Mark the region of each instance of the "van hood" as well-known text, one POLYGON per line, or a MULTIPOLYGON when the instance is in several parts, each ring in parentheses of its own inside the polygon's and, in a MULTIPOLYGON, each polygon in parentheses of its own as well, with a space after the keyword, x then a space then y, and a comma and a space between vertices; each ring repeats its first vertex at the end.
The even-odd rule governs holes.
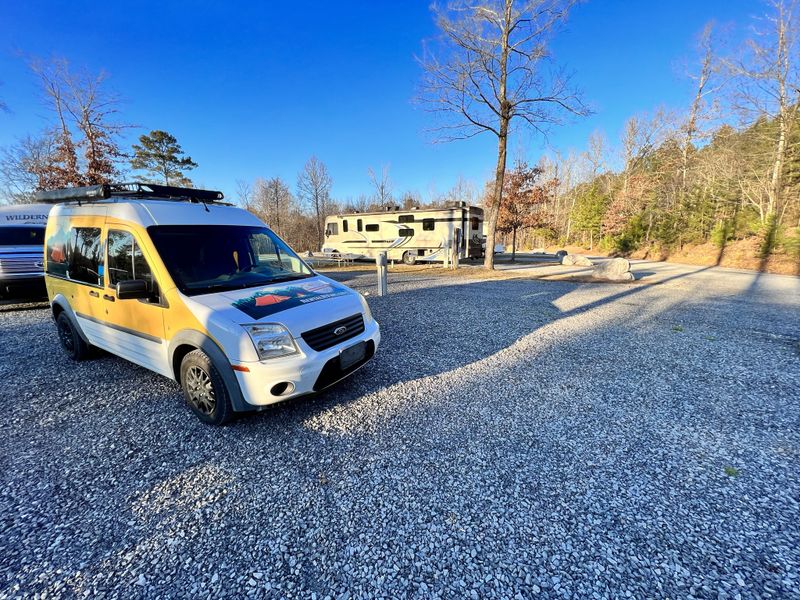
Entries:
POLYGON ((238 325, 262 322, 275 322, 286 326, 295 338, 304 332, 337 320, 363 312, 358 293, 343 285, 321 275, 310 278, 255 287, 190 297, 186 297, 187 304, 194 307, 198 316, 203 315, 207 323, 221 325, 226 322, 238 325))

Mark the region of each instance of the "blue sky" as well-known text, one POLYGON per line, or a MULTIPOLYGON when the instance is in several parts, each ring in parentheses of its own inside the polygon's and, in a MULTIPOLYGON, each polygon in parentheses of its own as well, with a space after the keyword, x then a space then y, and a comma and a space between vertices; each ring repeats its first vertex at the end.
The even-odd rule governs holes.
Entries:
MULTIPOLYGON (((411 102, 421 73, 413 57, 421 52, 421 41, 436 34, 427 1, 250 2, 50 1, 27 0, 0 4, 0 94, 12 112, 0 115, 0 146, 41 129, 49 115, 37 96, 36 82, 21 56, 64 56, 75 66, 110 72, 109 85, 124 98, 121 118, 136 125, 126 143, 152 128, 171 131, 200 167, 190 174, 197 184, 220 189, 235 198, 235 181, 280 175, 293 186, 305 160, 314 153, 327 164, 334 179, 334 195, 342 199, 370 192, 367 168, 388 165, 395 191, 416 190, 425 197, 448 190, 460 176, 480 184, 491 176, 497 144, 491 134, 463 142, 433 144, 425 129, 431 125, 430 117, 411 102)), ((558 63, 568 67, 596 114, 552 131, 547 144, 554 149, 582 148, 589 133, 599 128, 615 141, 627 116, 662 105, 680 107, 688 104, 692 86, 681 78, 681 61, 692 58, 694 38, 709 19, 746 26, 751 15, 764 13, 761 2, 740 0, 592 0, 577 7, 552 47, 558 63)), ((511 141, 511 149, 535 160, 547 147, 541 139, 522 132, 511 141)))

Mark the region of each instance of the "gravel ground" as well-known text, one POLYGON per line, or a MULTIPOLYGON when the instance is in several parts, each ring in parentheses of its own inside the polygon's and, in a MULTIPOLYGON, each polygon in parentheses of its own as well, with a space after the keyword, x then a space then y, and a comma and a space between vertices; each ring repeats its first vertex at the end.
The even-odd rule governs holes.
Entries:
MULTIPOLYGON (((699 270, 672 277, 661 285, 622 285, 516 280, 477 281, 394 275, 387 298, 369 297, 385 340, 374 361, 340 386, 320 396, 282 405, 218 429, 200 424, 184 406, 176 384, 111 356, 73 365, 62 355, 46 309, 0 310, 0 389, 8 407, 0 416, 2 475, 0 490, 0 596, 234 597, 605 598, 800 598, 800 283, 776 276, 724 277, 699 270)), ((349 284, 368 290, 372 276, 344 274, 349 284)))

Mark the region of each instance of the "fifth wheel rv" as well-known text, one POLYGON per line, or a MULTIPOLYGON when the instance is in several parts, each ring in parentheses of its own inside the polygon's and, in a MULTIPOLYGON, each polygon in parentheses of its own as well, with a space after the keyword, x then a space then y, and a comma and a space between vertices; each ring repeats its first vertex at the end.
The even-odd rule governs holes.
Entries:
POLYGON ((0 298, 12 298, 45 296, 45 288, 43 262, 45 228, 51 206, 38 204, 23 204, 0 207, 0 298))
POLYGON ((456 248, 459 259, 470 259, 481 258, 484 254, 485 238, 483 232, 483 209, 461 202, 454 202, 438 208, 415 208, 405 211, 392 206, 383 211, 343 214, 326 218, 325 240, 322 252, 329 255, 345 255, 369 258, 376 258, 380 252, 387 252, 387 259, 412 264, 418 261, 445 261, 449 248, 456 248))

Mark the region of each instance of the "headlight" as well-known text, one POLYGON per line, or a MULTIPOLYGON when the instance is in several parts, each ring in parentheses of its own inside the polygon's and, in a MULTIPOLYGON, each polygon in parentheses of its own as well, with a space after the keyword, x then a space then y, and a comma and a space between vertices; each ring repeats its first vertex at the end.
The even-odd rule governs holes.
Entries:
POLYGON ((365 322, 374 320, 370 308, 366 299, 362 294, 358 293, 359 298, 364 312, 366 316, 365 322))
POLYGON ((265 324, 243 325, 253 342, 260 360, 270 359, 297 353, 298 350, 289 331, 283 325, 272 323, 265 323, 265 324))

